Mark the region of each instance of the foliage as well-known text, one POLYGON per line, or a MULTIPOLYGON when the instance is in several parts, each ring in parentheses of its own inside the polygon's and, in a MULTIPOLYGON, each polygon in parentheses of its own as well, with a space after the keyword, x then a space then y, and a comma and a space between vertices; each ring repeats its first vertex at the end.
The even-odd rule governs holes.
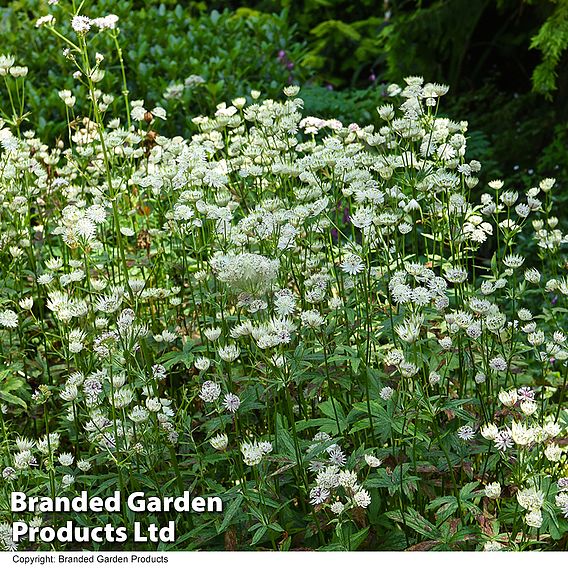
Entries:
MULTIPOLYGON (((174 132, 185 131, 192 127, 186 115, 212 112, 220 102, 245 94, 253 87, 259 88, 268 96, 276 96, 283 84, 303 78, 301 63, 304 47, 294 39, 294 27, 288 25, 285 13, 269 15, 248 9, 221 12, 201 13, 179 4, 170 7, 154 2, 114 1, 100 0, 89 5, 89 12, 111 12, 119 15, 122 49, 109 35, 99 34, 93 47, 106 55, 109 70, 119 70, 122 55, 131 99, 146 98, 149 105, 162 105, 170 114, 167 128, 174 132)), ((67 67, 63 51, 65 44, 60 38, 50 36, 35 28, 36 18, 46 12, 45 3, 38 0, 17 0, 0 9, 0 32, 3 38, 3 48, 14 55, 29 69, 35 80, 26 86, 26 107, 29 113, 28 120, 37 132, 52 139, 66 132, 66 116, 62 111, 58 92, 65 89, 75 91, 76 83, 72 76, 63 72, 67 67)), ((119 92, 123 89, 120 73, 109 73, 97 86, 107 92, 119 92)), ((59 7, 52 10, 64 34, 70 30, 70 22, 59 7)))
POLYGON ((554 5, 553 12, 542 25, 535 36, 531 40, 530 48, 539 50, 542 55, 542 62, 533 70, 532 79, 535 90, 540 93, 549 95, 557 89, 557 72, 568 45, 568 2, 564 0, 551 0, 554 5))

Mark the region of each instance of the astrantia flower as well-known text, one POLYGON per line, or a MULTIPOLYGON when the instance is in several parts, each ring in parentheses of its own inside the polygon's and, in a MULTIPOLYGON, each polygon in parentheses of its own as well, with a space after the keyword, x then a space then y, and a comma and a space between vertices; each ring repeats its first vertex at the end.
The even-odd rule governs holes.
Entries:
POLYGON ((543 520, 542 513, 540 509, 536 509, 529 512, 525 517, 525 521, 527 525, 531 527, 540 528, 542 525, 543 520))
POLYGON ((517 496, 517 500, 519 504, 523 509, 531 511, 538 510, 543 506, 545 496, 543 492, 539 490, 534 487, 528 487, 528 488, 518 491, 517 496))
POLYGON ((441 376, 437 373, 433 371, 429 373, 429 381, 430 385, 434 386, 440 382, 441 380, 441 376))
POLYGON ((478 384, 483 384, 486 380, 486 375, 483 373, 481 372, 477 372, 474 377, 474 381, 478 384))
POLYGON ((13 329, 18 327, 18 316, 14 311, 10 310, 5 310, 0 313, 0 326, 6 328, 13 329))
POLYGON ((3 479, 9 481, 14 480, 16 477, 16 471, 11 467, 7 467, 3 469, 2 474, 3 479))
POLYGON ((524 386, 525 387, 520 387, 517 392, 518 396, 519 401, 533 401, 535 396, 535 394, 534 390, 530 387, 524 386))
POLYGON ((67 474, 62 477, 62 485, 64 488, 67 487, 71 486, 75 481, 75 477, 73 475, 67 474))
POLYGON ((557 444, 550 444, 546 446, 544 453, 548 460, 552 462, 557 462, 561 459, 563 451, 557 444))
POLYGON ((462 283, 466 281, 468 275, 467 271, 463 268, 459 267, 453 267, 445 270, 445 276, 448 281, 452 283, 462 283))
POLYGON ((224 433, 220 433, 210 439, 210 443, 213 448, 220 451, 224 451, 227 447, 228 443, 228 436, 224 433))
POLYGON ((383 387, 379 393, 380 398, 384 400, 389 400, 392 396, 394 392, 394 391, 391 387, 385 386, 387 387, 383 387))
POLYGON ((475 430, 470 426, 469 425, 465 425, 465 426, 460 427, 457 432, 458 437, 463 440, 466 441, 472 440, 475 436, 475 430))
POLYGON ((357 275, 365 269, 365 265, 362 260, 360 256, 353 254, 349 254, 343 261, 340 266, 341 266, 342 271, 350 275, 357 275))
POLYGON ((541 276, 541 275, 537 269, 533 268, 530 268, 525 271, 524 276, 525 280, 533 284, 537 284, 540 282, 541 276))
POLYGON ((339 480, 339 469, 337 465, 332 465, 321 469, 318 473, 316 480, 317 486, 326 489, 332 489, 338 487, 340 483, 339 480))
POLYGON ((199 397, 205 402, 211 403, 216 401, 219 397, 221 393, 221 386, 213 381, 205 381, 202 386, 200 392, 199 397))
POLYGON ((58 456, 58 460, 61 465, 65 466, 69 466, 73 464, 74 460, 74 458, 72 454, 68 453, 63 453, 58 456))
POLYGON ((204 330, 204 334, 210 342, 211 341, 216 341, 219 337, 221 334, 221 329, 217 327, 215 328, 211 328, 204 330))
POLYGON ((91 468, 91 464, 89 461, 85 460, 80 460, 77 462, 77 466, 82 472, 86 472, 90 470, 91 468))
POLYGON ((211 364, 211 361, 205 357, 198 357, 200 358, 196 359, 194 364, 196 368, 200 370, 201 371, 207 371, 207 370, 211 364))
POLYGON ((502 430, 496 435, 494 439, 494 443, 496 448, 501 451, 505 451, 509 448, 513 446, 514 444, 510 431, 506 430, 502 430))
POLYGON ((235 413, 240 406, 241 402, 239 397, 233 393, 229 393, 224 396, 223 405, 228 412, 235 413))
POLYGON ((238 346, 234 345, 228 345, 224 347, 220 347, 218 351, 219 356, 223 361, 228 362, 233 362, 238 358, 240 354, 240 350, 238 346))
POLYGON ((564 518, 568 518, 568 493, 563 492, 555 495, 555 502, 557 506, 560 510, 564 518))
POLYGON ((561 430, 561 428, 559 424, 555 422, 551 419, 550 419, 545 422, 543 429, 546 434, 549 438, 554 438, 560 434, 561 430))
POLYGON ((283 317, 290 316, 295 312, 296 308, 296 297, 292 291, 287 289, 282 289, 275 293, 274 297, 274 301, 275 309, 279 317, 283 317))
POLYGON ((347 459, 343 451, 337 446, 328 448, 328 453, 329 459, 331 463, 340 467, 344 466, 347 460, 347 459))
POLYGON ((313 329, 321 327, 324 323, 324 319, 317 310, 305 310, 300 315, 302 324, 313 329))
POLYGON ((507 370, 507 363, 503 357, 498 356, 493 358, 489 361, 489 365, 493 370, 502 372, 507 370))
POLYGON ((520 408, 523 413, 527 416, 529 416, 535 413, 538 409, 538 407, 537 403, 531 400, 525 400, 520 403, 520 408))
POLYGON ((149 417, 149 411, 145 408, 141 406, 137 405, 132 408, 129 415, 132 421, 136 423, 141 423, 146 421, 149 417))
POLYGON ((511 429, 511 435, 515 444, 523 446, 528 445, 533 442, 534 438, 534 432, 524 424, 514 421, 512 422, 511 429))
POLYGON ((491 224, 484 222, 482 217, 478 215, 470 215, 463 227, 463 233, 473 241, 481 244, 487 240, 487 236, 493 234, 493 228, 491 224))
POLYGON ((325 502, 329 498, 330 494, 329 490, 318 487, 314 487, 310 492, 310 504, 315 505, 319 505, 325 502))
POLYGON ((338 475, 338 479, 339 485, 345 488, 354 488, 357 484, 357 474, 352 471, 347 470, 341 471, 338 475))
POLYGON ((354 494, 353 499, 354 503, 358 506, 363 508, 367 508, 371 503, 371 497, 367 490, 362 489, 354 494))
POLYGON ((487 497, 491 499, 496 499, 500 497, 501 495, 501 486, 499 482, 495 482, 489 484, 485 486, 484 492, 486 496, 487 497))
POLYGON ((261 461, 264 454, 258 443, 254 442, 244 442, 241 446, 241 451, 243 455, 243 460, 246 465, 251 466, 258 465, 261 461))
POLYGON ((490 440, 494 440, 497 436, 499 432, 498 427, 494 424, 490 423, 488 424, 487 424, 481 428, 481 434, 485 439, 490 440))
POLYGON ((368 466, 374 468, 380 467, 381 463, 382 465, 382 460, 381 460, 373 455, 369 454, 364 454, 364 458, 368 466))
POLYGON ((504 259, 503 262, 507 267, 512 268, 519 268, 523 264, 525 260, 522 256, 510 254, 511 255, 507 255, 504 259))
POLYGON ((339 515, 344 511, 345 507, 345 505, 340 501, 335 501, 330 507, 331 510, 334 514, 339 515))
POLYGON ((486 542, 485 542, 483 550, 489 552, 500 551, 503 549, 503 545, 500 542, 496 541, 488 541, 486 542))
POLYGON ((517 402, 518 396, 516 390, 513 389, 509 391, 501 391, 498 396, 501 402, 504 406, 513 407, 517 402))
POLYGON ((278 275, 280 263, 275 259, 270 259, 261 255, 248 253, 244 253, 237 255, 219 255, 214 257, 210 263, 214 273, 221 282, 225 282, 236 291, 241 291, 250 293, 254 295, 262 294, 271 288, 278 275))

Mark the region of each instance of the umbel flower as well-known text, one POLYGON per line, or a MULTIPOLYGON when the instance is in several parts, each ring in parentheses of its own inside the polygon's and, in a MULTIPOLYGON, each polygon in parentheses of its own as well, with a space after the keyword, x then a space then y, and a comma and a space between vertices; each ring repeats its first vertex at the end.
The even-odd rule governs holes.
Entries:
POLYGON ((211 261, 211 266, 214 273, 220 281, 226 283, 231 291, 235 292, 246 292, 256 296, 260 295, 270 290, 278 275, 279 267, 279 261, 270 259, 258 254, 248 253, 243 253, 236 255, 217 255, 211 261))

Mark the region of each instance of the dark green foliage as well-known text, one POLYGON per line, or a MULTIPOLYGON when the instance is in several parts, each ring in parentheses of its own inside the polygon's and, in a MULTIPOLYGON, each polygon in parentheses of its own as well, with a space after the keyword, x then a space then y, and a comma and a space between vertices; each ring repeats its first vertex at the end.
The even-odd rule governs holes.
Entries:
MULTIPOLYGON (((293 39, 295 27, 289 26, 285 14, 267 14, 244 8, 233 12, 199 12, 197 3, 187 6, 129 0, 112 1, 100 0, 87 8, 85 14, 93 16, 115 12, 119 17, 120 37, 131 99, 145 99, 148 105, 162 104, 170 114, 163 133, 188 131, 191 117, 212 111, 218 103, 248 93, 252 87, 262 90, 265 96, 276 96, 287 82, 303 79, 301 64, 304 47, 293 39), (184 88, 180 99, 165 100, 163 95, 170 84, 181 83, 190 75, 200 75, 205 83, 184 88), (280 51, 286 52, 286 58, 278 57, 280 51)), ((16 0, 0 10, 0 34, 3 39, 2 52, 15 55, 19 64, 29 66, 26 108, 30 112, 29 121, 40 134, 53 138, 65 134, 65 108, 57 94, 63 88, 72 90, 78 85, 72 77, 73 67, 63 56, 62 51, 65 46, 45 30, 36 30, 35 25, 36 17, 47 12, 44 3, 37 0, 16 0)), ((115 47, 109 38, 102 35, 95 39, 98 50, 105 55, 107 76, 101 84, 103 92, 120 93, 118 61, 115 47)), ((61 16, 64 29, 69 29, 69 23, 61 16)), ((58 15, 57 8, 49 12, 58 15)))

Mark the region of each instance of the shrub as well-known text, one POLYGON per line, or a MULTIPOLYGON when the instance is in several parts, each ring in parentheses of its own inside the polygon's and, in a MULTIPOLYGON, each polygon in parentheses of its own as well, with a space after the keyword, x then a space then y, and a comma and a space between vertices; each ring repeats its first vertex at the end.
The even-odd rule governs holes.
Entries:
MULTIPOLYGON (((179 4, 174 7, 149 2, 139 6, 132 0, 109 1, 100 0, 89 5, 90 14, 114 12, 120 17, 121 46, 116 41, 115 34, 99 34, 91 40, 93 49, 105 54, 108 72, 97 86, 107 92, 120 93, 124 87, 119 65, 122 56, 126 75, 126 87, 132 100, 146 98, 149 104, 162 106, 171 114, 166 129, 171 128, 170 133, 187 131, 191 126, 187 116, 212 112, 219 103, 248 92, 252 87, 261 89, 267 96, 275 96, 285 83, 304 78, 301 63, 304 47, 294 39, 294 27, 288 25, 285 14, 268 14, 246 9, 193 15, 179 4)), ((63 52, 66 45, 62 39, 36 29, 37 14, 46 9, 37 2, 26 2, 27 7, 35 10, 28 12, 17 1, 0 10, 0 24, 4 41, 2 50, 9 50, 22 64, 28 67, 33 80, 26 85, 27 120, 40 135, 53 139, 66 135, 66 117, 57 93, 63 90, 75 90, 78 84, 72 77, 63 52)), ((50 9, 64 35, 70 33, 70 22, 61 5, 50 9)), ((76 110, 80 114, 87 114, 88 106, 76 110)))

